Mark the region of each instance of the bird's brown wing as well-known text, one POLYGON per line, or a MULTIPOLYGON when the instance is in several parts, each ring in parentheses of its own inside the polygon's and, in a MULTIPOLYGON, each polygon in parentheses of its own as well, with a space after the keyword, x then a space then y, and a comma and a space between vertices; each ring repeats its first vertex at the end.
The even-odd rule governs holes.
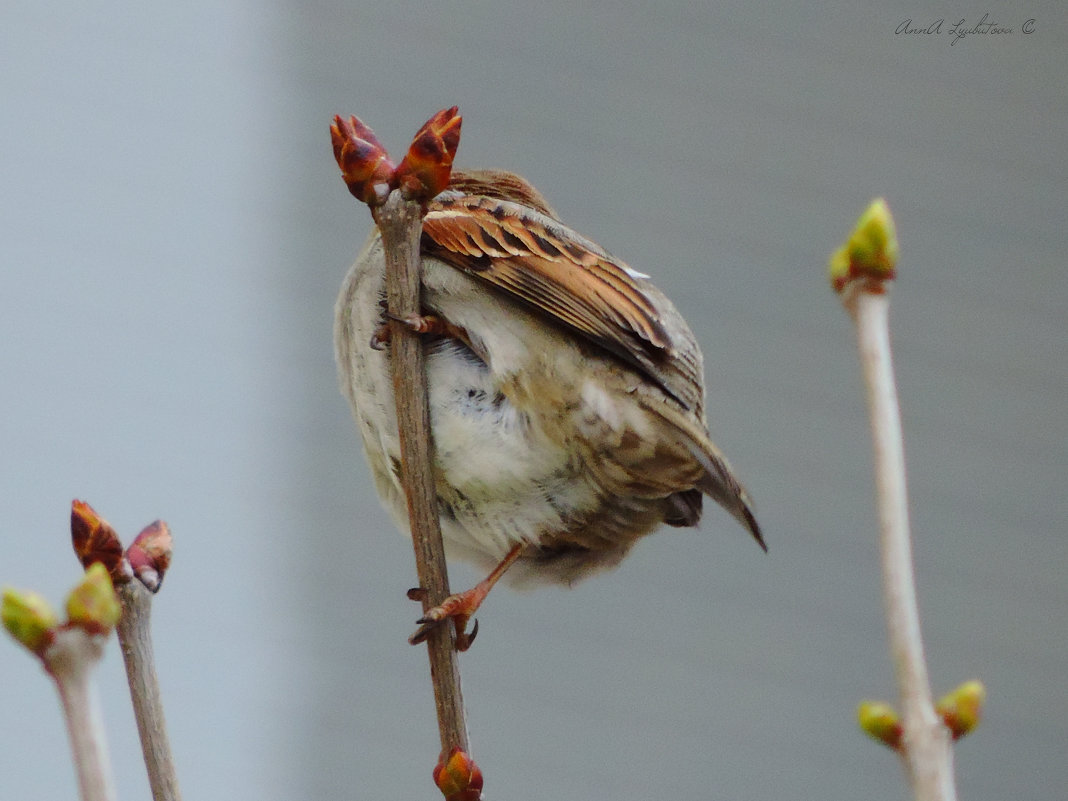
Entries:
POLYGON ((479 196, 452 196, 445 194, 431 202, 423 224, 423 250, 515 298, 627 361, 687 408, 693 405, 693 388, 701 383, 693 364, 673 364, 676 349, 658 307, 659 293, 644 281, 644 277, 555 220, 528 207, 502 199, 479 196), (681 369, 689 375, 673 375, 681 369))

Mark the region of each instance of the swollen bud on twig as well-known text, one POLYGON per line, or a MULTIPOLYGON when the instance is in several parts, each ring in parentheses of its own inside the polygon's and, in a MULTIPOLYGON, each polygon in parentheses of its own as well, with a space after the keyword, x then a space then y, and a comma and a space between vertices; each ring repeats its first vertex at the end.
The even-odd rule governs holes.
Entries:
POLYGON ((415 135, 406 155, 394 173, 392 185, 400 189, 406 199, 426 202, 448 187, 453 162, 459 143, 462 119, 459 115, 457 106, 437 112, 415 135))
POLYGON ((145 527, 138 535, 126 551, 126 557, 135 575, 147 589, 154 593, 158 591, 171 561, 173 540, 168 526, 162 520, 157 520, 145 527))
POLYGON ((4 626, 12 637, 33 653, 40 655, 52 640, 53 631, 59 624, 58 616, 44 597, 32 591, 19 591, 12 588, 4 588, 0 607, 0 617, 4 626))
POLYGON ((858 706, 858 722, 863 731, 874 739, 895 750, 900 749, 903 731, 901 722, 896 712, 890 705, 883 702, 864 701, 858 706))
POLYGON ((109 574, 102 564, 94 563, 87 569, 81 582, 73 588, 67 600, 66 609, 69 623, 80 627, 92 634, 108 634, 121 618, 121 608, 109 574))
POLYGON ((434 769, 433 774, 434 781, 447 801, 480 801, 483 784, 483 778, 480 770, 468 754, 455 746, 449 755, 448 759, 442 758, 434 769))
POLYGON ((855 229, 845 244, 831 256, 829 263, 829 275, 832 288, 841 294, 849 284, 858 279, 863 279, 868 290, 881 292, 884 282, 894 279, 898 253, 898 246, 895 224, 885 200, 876 198, 858 220, 855 229))
POLYGON ((976 679, 962 684, 939 700, 936 705, 936 710, 946 724, 955 740, 960 738, 974 730, 980 722, 986 698, 986 691, 984 685, 976 679))
POLYGON ((107 570, 114 584, 124 584, 134 577, 153 593, 158 592, 172 556, 172 539, 169 528, 163 521, 158 520, 145 527, 125 551, 114 529, 87 502, 75 500, 72 505, 71 526, 74 549, 85 568, 95 563, 102 564, 107 570))
POLYGON ((115 580, 121 579, 123 550, 121 542, 112 526, 97 513, 88 503, 75 499, 72 503, 71 522, 72 543, 76 554, 84 567, 87 568, 94 563, 101 563, 115 580))
POLYGON ((336 115, 331 130, 334 155, 349 191, 359 200, 373 207, 381 205, 389 194, 394 171, 394 166, 386 150, 379 142, 371 129, 354 116, 347 121, 336 115))

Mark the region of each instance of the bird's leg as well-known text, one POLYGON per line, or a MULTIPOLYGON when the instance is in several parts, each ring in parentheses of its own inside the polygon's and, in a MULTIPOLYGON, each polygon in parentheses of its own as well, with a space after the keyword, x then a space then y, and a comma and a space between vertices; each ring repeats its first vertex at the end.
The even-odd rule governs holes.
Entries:
MULTIPOLYGON (((420 627, 408 640, 413 645, 423 642, 434 628, 450 618, 454 620, 456 632, 456 647, 458 651, 466 651, 474 640, 478 630, 477 620, 470 632, 465 631, 469 619, 477 610, 492 588, 506 571, 518 558, 524 546, 517 543, 506 555, 488 576, 471 589, 449 596, 440 604, 426 611, 423 617, 418 620, 420 627)), ((422 600, 427 592, 422 588, 413 588, 407 595, 413 600, 422 600)))

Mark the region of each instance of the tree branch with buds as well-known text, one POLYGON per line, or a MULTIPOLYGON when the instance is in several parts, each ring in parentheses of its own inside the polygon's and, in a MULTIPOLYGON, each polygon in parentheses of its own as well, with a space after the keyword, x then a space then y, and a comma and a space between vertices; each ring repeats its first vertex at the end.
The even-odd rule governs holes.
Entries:
POLYGON ((151 636, 151 608, 153 595, 159 590, 171 560, 172 540, 169 528, 160 520, 145 527, 125 551, 115 530, 87 503, 77 500, 72 503, 71 524, 73 548, 85 567, 100 563, 107 570, 115 586, 122 611, 117 630, 148 777, 154 801, 180 801, 181 797, 173 756, 168 737, 151 636))
POLYGON ((35 593, 4 589, 0 614, 4 626, 15 639, 39 658, 45 670, 55 681, 68 731, 82 801, 114 801, 115 795, 98 697, 90 674, 102 657, 105 643, 122 613, 107 570, 102 565, 92 565, 68 597, 66 606, 67 620, 62 622, 44 599, 35 593))
POLYGON ((897 750, 903 759, 917 801, 952 801, 956 798, 949 730, 960 736, 951 720, 963 720, 960 728, 977 723, 983 694, 977 682, 969 682, 941 701, 937 710, 933 704, 924 652, 916 594, 908 511, 902 426, 891 356, 888 319, 890 286, 895 277, 898 247, 894 222, 884 201, 878 198, 863 214, 849 240, 831 258, 829 268, 831 283, 855 323, 873 435, 883 594, 891 650, 903 714, 901 720, 888 704, 865 702, 857 712, 862 727, 868 734, 897 750))
MULTIPOLYGON (((350 192, 369 207, 382 238, 386 261, 387 300, 390 322, 391 361, 402 457, 402 470, 414 550, 424 613, 451 595, 436 503, 432 464, 433 452, 424 351, 418 335, 405 322, 421 315, 420 294, 421 279, 420 236, 425 203, 447 187, 460 135, 461 118, 454 107, 437 113, 420 129, 401 163, 396 168, 370 128, 355 117, 345 120, 337 116, 331 129, 334 154, 350 192)), ((427 642, 443 758, 457 749, 465 754, 469 749, 453 626, 442 625, 430 630, 427 642)))

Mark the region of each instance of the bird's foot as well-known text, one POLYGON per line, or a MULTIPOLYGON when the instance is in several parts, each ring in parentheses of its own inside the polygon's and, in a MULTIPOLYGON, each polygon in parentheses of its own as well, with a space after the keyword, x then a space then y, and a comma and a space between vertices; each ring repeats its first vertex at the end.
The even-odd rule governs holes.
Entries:
MULTIPOLYGON (((466 332, 438 315, 430 314, 414 314, 403 317, 392 315, 387 312, 386 317, 404 324, 408 329, 414 333, 422 335, 436 335, 454 339, 466 340, 466 332)), ((373 349, 382 350, 388 345, 392 337, 391 327, 388 320, 376 328, 372 336, 370 344, 373 349)))
MULTIPOLYGON (((467 623, 480 606, 492 588, 512 564, 519 558, 524 546, 520 543, 513 546, 488 576, 471 589, 447 597, 440 604, 425 611, 423 617, 416 621, 421 626, 409 639, 409 643, 414 645, 425 641, 433 630, 449 619, 453 619, 456 633, 455 644, 457 651, 465 651, 472 645, 478 630, 478 624, 476 620, 470 632, 466 631, 467 623)), ((418 587, 408 591, 408 597, 413 600, 422 601, 426 600, 428 590, 418 587)))
MULTIPOLYGON (((442 603, 426 611, 417 623, 422 624, 409 639, 409 643, 415 645, 425 641, 433 630, 450 619, 454 621, 456 636, 455 645, 457 651, 463 652, 469 648, 477 635, 478 623, 476 619, 469 633, 466 629, 469 620, 482 603, 489 591, 489 587, 483 582, 469 590, 448 596, 442 603)), ((424 588, 413 588, 407 592, 410 599, 418 601, 424 600, 427 594, 424 588)))

